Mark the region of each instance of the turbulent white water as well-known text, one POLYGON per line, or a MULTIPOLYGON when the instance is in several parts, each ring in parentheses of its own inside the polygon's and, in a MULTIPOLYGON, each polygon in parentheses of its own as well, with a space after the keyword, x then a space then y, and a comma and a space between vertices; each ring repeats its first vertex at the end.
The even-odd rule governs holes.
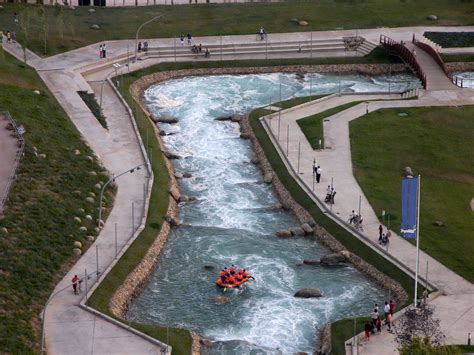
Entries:
MULTIPOLYGON (((179 180, 184 194, 197 197, 198 201, 183 205, 180 214, 185 225, 174 229, 159 264, 147 287, 131 306, 128 317, 132 320, 191 329, 217 342, 211 353, 243 353, 258 349, 268 353, 306 351, 311 353, 317 331, 328 321, 355 315, 367 314, 374 302, 382 302, 385 298, 380 290, 352 267, 329 268, 299 265, 303 259, 314 259, 329 252, 312 240, 305 238, 280 239, 274 236, 276 230, 297 225, 293 217, 283 210, 273 208, 277 202, 271 188, 263 184, 260 170, 249 162, 253 155, 248 141, 239 139, 239 126, 235 123, 214 121, 216 117, 248 112, 253 108, 279 100, 281 83, 282 100, 297 95, 309 95, 310 85, 312 94, 324 94, 339 90, 376 91, 388 90, 387 77, 340 76, 314 75, 311 81, 301 81, 291 74, 267 74, 259 75, 192 77, 170 81, 151 87, 145 94, 149 106, 155 115, 171 115, 180 119, 178 124, 160 126, 168 133, 174 133, 163 138, 168 148, 184 158, 173 161, 177 171, 191 173, 193 178, 179 180), (214 286, 219 269, 232 263, 249 269, 256 279, 242 290, 229 292, 230 302, 224 305, 215 305, 213 298, 223 293, 214 286), (319 287, 325 295, 319 299, 297 299, 292 296, 301 287, 319 287), (216 266, 214 271, 203 270, 204 265, 216 266)), ((391 90, 414 87, 412 75, 392 77, 391 90)))

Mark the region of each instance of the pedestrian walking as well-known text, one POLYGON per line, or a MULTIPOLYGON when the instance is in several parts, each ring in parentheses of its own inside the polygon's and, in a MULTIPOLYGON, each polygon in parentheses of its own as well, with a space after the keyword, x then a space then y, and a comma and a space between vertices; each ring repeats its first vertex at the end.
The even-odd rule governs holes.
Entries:
POLYGON ((77 275, 74 275, 74 276, 71 281, 72 282, 73 292, 76 296, 79 292, 78 291, 78 287, 79 279, 77 275))
POLYGON ((99 47, 99 58, 102 58, 103 53, 102 46, 101 44, 99 47))
POLYGON ((358 216, 356 212, 355 214, 355 212, 353 209, 349 217, 349 224, 356 223, 357 216, 358 216))
POLYGON ((389 303, 390 310, 390 314, 393 315, 395 306, 392 300, 390 300, 389 303))
POLYGON ((379 313, 377 309, 375 307, 373 311, 370 315, 371 320, 372 322, 372 326, 375 328, 377 320, 378 318, 379 320, 379 313))
POLYGON ((382 330, 382 323, 380 319, 377 319, 376 324, 377 335, 380 335, 382 330))
POLYGON ((388 331, 391 332, 391 328, 392 316, 390 313, 388 313, 386 321, 388 331))
POLYGON ((102 57, 105 58, 106 58, 106 53, 107 49, 106 48, 106 44, 104 43, 102 47, 102 57))
POLYGON ((192 44, 192 36, 189 32, 187 35, 187 44, 190 45, 192 44))
POLYGON ((368 341, 370 340, 371 324, 367 321, 364 326, 365 336, 365 340, 368 341))
POLYGON ((320 182, 321 174, 322 171, 320 166, 317 166, 316 171, 316 180, 318 184, 320 182))
POLYGON ((140 42, 139 40, 137 47, 138 52, 141 52, 142 46, 141 40, 140 42))
POLYGON ((148 50, 148 43, 146 40, 143 45, 143 49, 146 53, 148 50))
POLYGON ((182 47, 184 44, 184 34, 181 34, 180 39, 180 43, 182 47))
POLYGON ((387 319, 389 314, 390 314, 390 306, 388 302, 386 301, 385 300, 384 311, 385 319, 387 319))
POLYGON ((379 228, 379 241, 381 240, 383 232, 383 227, 380 223, 378 230, 379 228))
POLYGON ((11 35, 10 31, 7 31, 6 34, 7 39, 7 43, 11 43, 11 35))

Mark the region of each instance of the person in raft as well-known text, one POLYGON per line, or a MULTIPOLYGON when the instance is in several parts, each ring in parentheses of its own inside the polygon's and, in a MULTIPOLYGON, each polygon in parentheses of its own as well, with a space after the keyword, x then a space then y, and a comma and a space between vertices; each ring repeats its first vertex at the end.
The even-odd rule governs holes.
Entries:
POLYGON ((248 280, 249 279, 254 279, 254 277, 250 276, 246 269, 238 269, 234 266, 236 265, 232 265, 228 268, 226 267, 220 271, 219 276, 217 283, 218 285, 222 286, 226 285, 230 286, 239 285, 248 280))

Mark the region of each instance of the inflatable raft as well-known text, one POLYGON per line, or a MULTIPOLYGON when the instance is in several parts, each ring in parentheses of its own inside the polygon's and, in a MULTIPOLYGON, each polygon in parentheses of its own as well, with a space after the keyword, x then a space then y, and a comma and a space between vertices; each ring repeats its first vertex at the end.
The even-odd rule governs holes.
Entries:
POLYGON ((216 284, 218 287, 225 288, 236 288, 240 286, 248 281, 253 277, 250 276, 248 277, 244 277, 241 281, 235 280, 234 283, 230 284, 222 281, 220 278, 216 280, 216 284))

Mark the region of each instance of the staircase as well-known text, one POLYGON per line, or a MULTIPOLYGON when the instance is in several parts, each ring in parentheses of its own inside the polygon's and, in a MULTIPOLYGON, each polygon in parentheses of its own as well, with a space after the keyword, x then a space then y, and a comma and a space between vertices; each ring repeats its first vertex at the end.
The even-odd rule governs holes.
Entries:
POLYGON ((364 56, 368 54, 374 50, 378 45, 374 43, 367 40, 363 40, 365 41, 356 49, 356 53, 357 52, 364 56))

